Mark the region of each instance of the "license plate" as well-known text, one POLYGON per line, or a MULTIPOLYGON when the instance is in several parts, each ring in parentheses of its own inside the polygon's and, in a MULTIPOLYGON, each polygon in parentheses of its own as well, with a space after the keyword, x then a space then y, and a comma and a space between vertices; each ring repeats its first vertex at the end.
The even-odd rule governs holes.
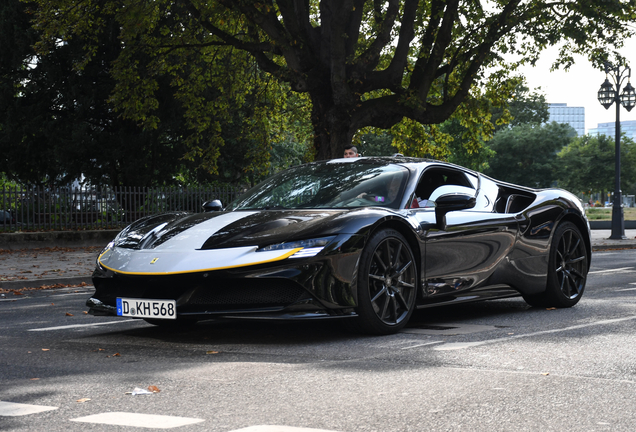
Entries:
POLYGON ((170 300, 146 299, 124 298, 117 298, 117 315, 122 316, 144 318, 167 319, 176 319, 176 300, 170 300))

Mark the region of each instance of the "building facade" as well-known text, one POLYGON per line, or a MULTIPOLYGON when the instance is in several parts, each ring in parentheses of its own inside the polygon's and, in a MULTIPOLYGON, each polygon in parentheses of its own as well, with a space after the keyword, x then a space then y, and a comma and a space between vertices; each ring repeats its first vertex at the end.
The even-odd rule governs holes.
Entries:
POLYGON ((585 107, 568 107, 566 103, 548 103, 549 119, 549 123, 553 122, 569 124, 573 128, 575 129, 577 136, 581 136, 585 135, 585 107))
MULTIPOLYGON (((594 136, 605 135, 614 139, 615 139, 615 122, 608 122, 606 123, 598 123, 597 128, 591 128, 588 132, 588 134, 594 136)), ((621 135, 623 134, 627 137, 632 139, 636 139, 636 121, 633 120, 629 121, 620 121, 621 135)))

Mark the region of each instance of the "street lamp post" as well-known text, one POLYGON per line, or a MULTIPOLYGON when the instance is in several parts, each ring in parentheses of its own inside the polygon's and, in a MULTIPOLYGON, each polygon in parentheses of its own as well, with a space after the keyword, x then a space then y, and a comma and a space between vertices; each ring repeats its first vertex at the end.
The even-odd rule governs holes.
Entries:
POLYGON ((621 158, 620 151, 621 132, 620 131, 620 104, 629 112, 636 104, 636 92, 630 81, 631 75, 631 68, 619 65, 615 66, 605 62, 605 68, 606 78, 598 92, 598 100, 607 110, 614 102, 616 106, 615 141, 615 178, 614 199, 612 209, 611 239, 626 239, 624 225, 624 218, 620 185, 621 158), (626 79, 627 81, 622 93, 620 93, 621 86, 626 79), (616 90, 609 80, 610 76, 616 86, 616 90))

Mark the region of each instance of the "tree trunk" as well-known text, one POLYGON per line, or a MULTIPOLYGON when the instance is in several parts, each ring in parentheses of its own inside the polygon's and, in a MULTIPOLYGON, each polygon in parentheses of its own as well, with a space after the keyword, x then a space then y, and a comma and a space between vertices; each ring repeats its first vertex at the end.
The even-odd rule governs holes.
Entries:
POLYGON ((329 96, 312 93, 311 98, 313 103, 311 119, 314 132, 314 138, 315 160, 324 160, 343 157, 344 150, 345 146, 351 144, 354 132, 351 128, 351 110, 346 107, 336 106, 329 96))

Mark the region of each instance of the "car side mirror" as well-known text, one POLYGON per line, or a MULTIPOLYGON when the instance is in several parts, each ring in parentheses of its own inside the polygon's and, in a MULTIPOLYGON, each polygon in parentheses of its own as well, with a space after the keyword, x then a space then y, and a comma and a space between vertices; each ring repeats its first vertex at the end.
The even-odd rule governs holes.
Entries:
POLYGON ((435 199, 435 210, 437 226, 440 230, 446 230, 446 215, 448 212, 468 209, 475 207, 476 203, 475 191, 469 188, 458 186, 443 186, 434 191, 435 199), (442 192, 441 194, 436 192, 442 192), (440 189, 445 189, 441 191, 440 189))
POLYGON ((202 207, 204 211, 205 212, 221 211, 223 208, 221 201, 217 199, 210 201, 206 201, 202 206, 202 207))

